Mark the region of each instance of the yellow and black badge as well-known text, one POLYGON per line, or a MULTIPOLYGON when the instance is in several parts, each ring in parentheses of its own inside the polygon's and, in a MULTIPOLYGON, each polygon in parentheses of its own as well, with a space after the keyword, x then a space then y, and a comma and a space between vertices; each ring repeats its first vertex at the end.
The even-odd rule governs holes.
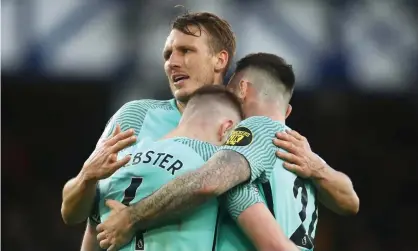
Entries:
POLYGON ((225 145, 232 146, 246 146, 252 143, 253 137, 252 133, 248 128, 244 127, 238 127, 231 133, 225 145))

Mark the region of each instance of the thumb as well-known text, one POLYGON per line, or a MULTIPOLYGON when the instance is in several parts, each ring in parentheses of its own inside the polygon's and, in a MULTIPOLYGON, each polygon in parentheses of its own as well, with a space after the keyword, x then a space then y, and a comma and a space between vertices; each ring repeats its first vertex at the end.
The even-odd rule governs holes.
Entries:
POLYGON ((105 204, 112 210, 120 210, 126 207, 126 206, 118 201, 109 199, 110 200, 106 200, 105 204))

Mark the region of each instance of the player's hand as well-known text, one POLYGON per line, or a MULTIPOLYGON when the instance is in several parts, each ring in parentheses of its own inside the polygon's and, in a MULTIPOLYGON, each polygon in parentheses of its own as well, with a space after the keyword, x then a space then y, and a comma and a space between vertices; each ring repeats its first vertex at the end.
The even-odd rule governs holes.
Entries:
POLYGON ((303 178, 312 178, 319 177, 321 171, 325 166, 325 165, 321 158, 314 153, 311 149, 308 140, 297 132, 293 130, 286 130, 286 132, 279 132, 275 134, 277 138, 273 139, 273 143, 278 147, 283 149, 288 152, 277 151, 276 155, 284 161, 283 166, 288 170, 303 178))
POLYGON ((117 156, 118 152, 137 141, 132 128, 122 133, 119 125, 117 125, 112 135, 108 138, 99 141, 96 148, 84 164, 81 173, 89 180, 95 180, 95 181, 106 178, 113 174, 117 170, 129 162, 130 156, 126 156, 118 161, 117 156))
POLYGON ((103 249, 107 249, 107 251, 114 251, 118 250, 125 245, 131 241, 134 235, 134 231, 130 228, 128 211, 123 209, 127 207, 121 203, 117 201, 111 200, 107 200, 106 204, 111 210, 110 214, 106 221, 98 225, 96 229, 98 233, 97 239, 101 248, 103 249))

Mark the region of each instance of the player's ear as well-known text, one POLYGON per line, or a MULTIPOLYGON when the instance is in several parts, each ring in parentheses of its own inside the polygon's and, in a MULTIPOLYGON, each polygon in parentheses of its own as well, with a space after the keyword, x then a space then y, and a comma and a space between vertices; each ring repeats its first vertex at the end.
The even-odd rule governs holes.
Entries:
POLYGON ((230 133, 233 129, 234 127, 234 123, 232 120, 228 119, 229 120, 225 120, 221 125, 218 132, 218 137, 220 142, 224 143, 227 139, 230 133))
POLYGON ((291 114, 292 110, 292 106, 289 104, 288 104, 285 117, 287 120, 287 117, 291 114))
POLYGON ((229 60, 229 56, 227 51, 223 50, 222 51, 218 53, 215 59, 216 60, 215 65, 215 72, 219 72, 217 73, 224 71, 226 68, 229 60))
POLYGON ((239 88, 238 97, 242 100, 244 100, 245 99, 247 95, 248 87, 249 82, 247 80, 241 79, 243 80, 240 80, 239 84, 239 88))

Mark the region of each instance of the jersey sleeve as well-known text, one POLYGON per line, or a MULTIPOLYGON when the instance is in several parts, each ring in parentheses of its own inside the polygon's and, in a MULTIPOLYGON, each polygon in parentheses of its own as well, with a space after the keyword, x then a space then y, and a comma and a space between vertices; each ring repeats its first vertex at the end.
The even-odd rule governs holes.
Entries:
POLYGON ((285 125, 266 117, 251 117, 238 124, 237 128, 232 131, 225 145, 219 148, 219 150, 232 150, 242 155, 249 163, 251 171, 251 176, 250 181, 253 182, 257 180, 261 182, 267 182, 270 176, 276 160, 275 152, 279 149, 272 142, 276 132, 285 130, 285 125))
POLYGON ((253 205, 259 203, 264 203, 264 199, 259 192, 257 185, 253 183, 243 184, 239 185, 232 189, 228 191, 225 197, 225 205, 228 212, 235 221, 240 214, 253 205))
POLYGON ((129 129, 134 129, 136 135, 138 135, 142 127, 143 122, 147 113, 150 108, 157 107, 159 101, 151 100, 136 100, 127 103, 122 106, 111 118, 108 122, 104 131, 100 139, 105 138, 110 136, 114 130, 117 124, 119 124, 121 128, 121 131, 125 131, 129 129))

